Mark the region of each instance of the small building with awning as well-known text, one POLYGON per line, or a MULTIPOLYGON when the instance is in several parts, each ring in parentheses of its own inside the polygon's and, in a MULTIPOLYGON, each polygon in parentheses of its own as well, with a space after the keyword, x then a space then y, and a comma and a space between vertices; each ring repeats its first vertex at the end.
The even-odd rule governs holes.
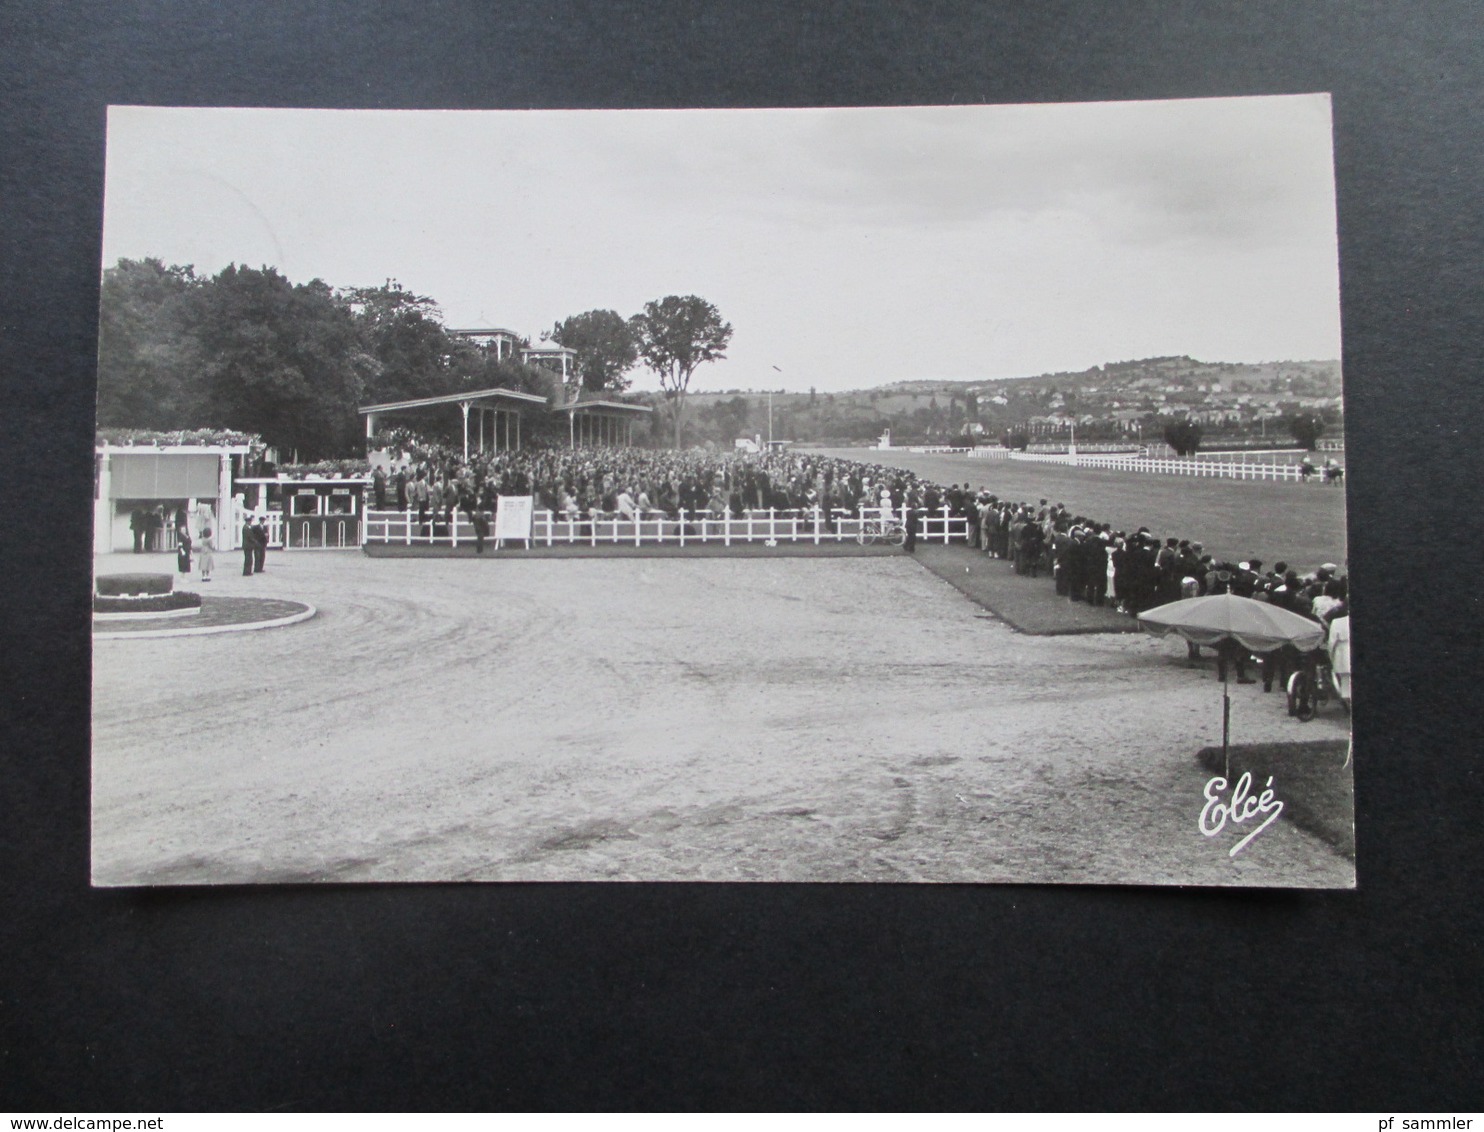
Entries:
POLYGON ((366 419, 366 439, 370 444, 382 419, 393 414, 419 412, 447 406, 450 411, 456 407, 462 414, 464 459, 474 452, 519 450, 521 446, 522 418, 526 411, 536 406, 545 407, 548 401, 542 396, 504 388, 492 388, 396 402, 363 406, 358 410, 366 419))
POLYGON ((147 521, 143 549, 159 553, 173 549, 177 517, 187 515, 194 535, 202 524, 214 524, 217 549, 226 550, 238 546, 232 498, 234 474, 240 474, 252 447, 247 443, 173 444, 159 441, 129 444, 97 443, 95 450, 94 552, 98 554, 134 548, 136 526, 147 521))
POLYGON ((569 420, 569 440, 571 447, 615 447, 632 446, 633 422, 653 413, 651 407, 619 401, 593 398, 575 400, 558 407, 558 411, 567 413, 569 420))

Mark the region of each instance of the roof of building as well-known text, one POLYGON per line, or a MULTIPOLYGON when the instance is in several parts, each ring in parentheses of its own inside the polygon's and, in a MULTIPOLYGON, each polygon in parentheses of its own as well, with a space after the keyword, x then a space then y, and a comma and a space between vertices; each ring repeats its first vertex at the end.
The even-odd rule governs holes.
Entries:
POLYGON ((485 337, 504 336, 519 341, 522 336, 517 332, 508 328, 492 327, 490 328, 450 328, 446 332, 455 336, 472 337, 485 337))
POLYGON ((588 410, 627 411, 641 413, 650 413, 654 410, 649 406, 639 405, 625 402, 601 399, 581 399, 555 407, 560 411, 574 412, 588 410))
POLYGON ((526 404, 547 404, 547 399, 542 396, 504 388, 491 388, 395 402, 361 406, 357 412, 364 414, 372 412, 399 410, 448 404, 472 403, 484 400, 511 400, 526 404))

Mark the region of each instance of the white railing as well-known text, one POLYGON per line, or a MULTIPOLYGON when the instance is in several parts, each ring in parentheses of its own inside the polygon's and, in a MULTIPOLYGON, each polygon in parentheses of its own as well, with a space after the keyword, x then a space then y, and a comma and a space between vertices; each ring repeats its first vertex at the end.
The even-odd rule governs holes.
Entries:
MULTIPOLYGON (((830 514, 815 508, 804 510, 752 510, 739 517, 704 512, 671 516, 654 511, 639 519, 609 513, 573 516, 539 509, 532 514, 531 544, 540 546, 573 545, 720 544, 756 542, 837 543, 857 540, 863 522, 878 522, 881 510, 872 507, 855 512, 835 508, 830 514)), ((450 524, 442 517, 419 524, 416 511, 368 511, 363 521, 365 543, 455 547, 478 542, 474 526, 467 513, 459 512, 450 524)), ((918 540, 945 543, 967 539, 967 519, 946 508, 918 516, 918 540)), ((904 508, 895 517, 900 522, 907 520, 904 508)), ((486 534, 485 541, 493 543, 493 534, 486 534)))
POLYGON ((1011 456, 1011 450, 1003 447, 983 446, 968 449, 965 454, 971 458, 998 460, 1007 459, 1011 456))
POLYGON ((905 450, 917 454, 957 454, 970 452, 970 448, 966 446, 936 445, 923 445, 921 446, 910 446, 905 450))
POLYGON ((269 523, 269 548, 296 550, 341 549, 355 549, 361 544, 360 526, 352 516, 340 521, 319 520, 306 522, 291 516, 287 522, 269 523), (274 539, 275 532, 279 538, 276 543, 274 539))
MULTIPOLYGON (((1194 459, 1166 459, 1108 456, 1093 454, 1064 455, 1017 452, 1010 455, 1013 460, 1151 473, 1257 480, 1298 481, 1302 479, 1300 466, 1295 464, 1245 462, 1224 462, 1194 459)), ((1323 478, 1316 473, 1315 478, 1323 478)))

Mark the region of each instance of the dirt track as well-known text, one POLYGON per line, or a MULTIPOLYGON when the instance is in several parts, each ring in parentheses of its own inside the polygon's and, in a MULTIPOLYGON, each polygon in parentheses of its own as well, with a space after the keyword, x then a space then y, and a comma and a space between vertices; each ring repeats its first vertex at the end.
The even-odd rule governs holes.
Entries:
MULTIPOLYGON (((294 597, 319 606, 316 619, 284 629, 216 637, 98 643, 94 668, 94 880, 102 884, 389 880, 588 880, 1028 881, 1342 886, 1353 882, 1352 866, 1318 840, 1280 821, 1231 860, 1232 837, 1203 838, 1195 828, 1206 778, 1193 752, 1220 739, 1220 685, 1184 666, 1183 645, 1139 636, 1022 637, 908 559, 370 560, 352 552, 272 554, 268 574, 248 580, 222 570, 215 593, 294 597)), ((1278 696, 1234 687, 1233 735, 1242 741, 1344 735, 1344 719, 1332 714, 1304 726, 1287 719, 1278 696)), ((114 555, 101 569, 133 569, 139 561, 114 555)))

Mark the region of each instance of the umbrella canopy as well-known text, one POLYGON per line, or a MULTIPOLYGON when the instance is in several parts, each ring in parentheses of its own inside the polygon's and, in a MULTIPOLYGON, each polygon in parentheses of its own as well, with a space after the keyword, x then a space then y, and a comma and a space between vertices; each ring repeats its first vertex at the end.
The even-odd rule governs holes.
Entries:
POLYGON ((1323 625, 1270 604, 1228 593, 1179 600, 1138 614, 1141 626, 1154 635, 1162 636, 1173 632, 1198 645, 1214 645, 1225 639, 1234 640, 1252 652, 1269 652, 1289 643, 1305 653, 1324 644, 1326 632, 1323 625))

